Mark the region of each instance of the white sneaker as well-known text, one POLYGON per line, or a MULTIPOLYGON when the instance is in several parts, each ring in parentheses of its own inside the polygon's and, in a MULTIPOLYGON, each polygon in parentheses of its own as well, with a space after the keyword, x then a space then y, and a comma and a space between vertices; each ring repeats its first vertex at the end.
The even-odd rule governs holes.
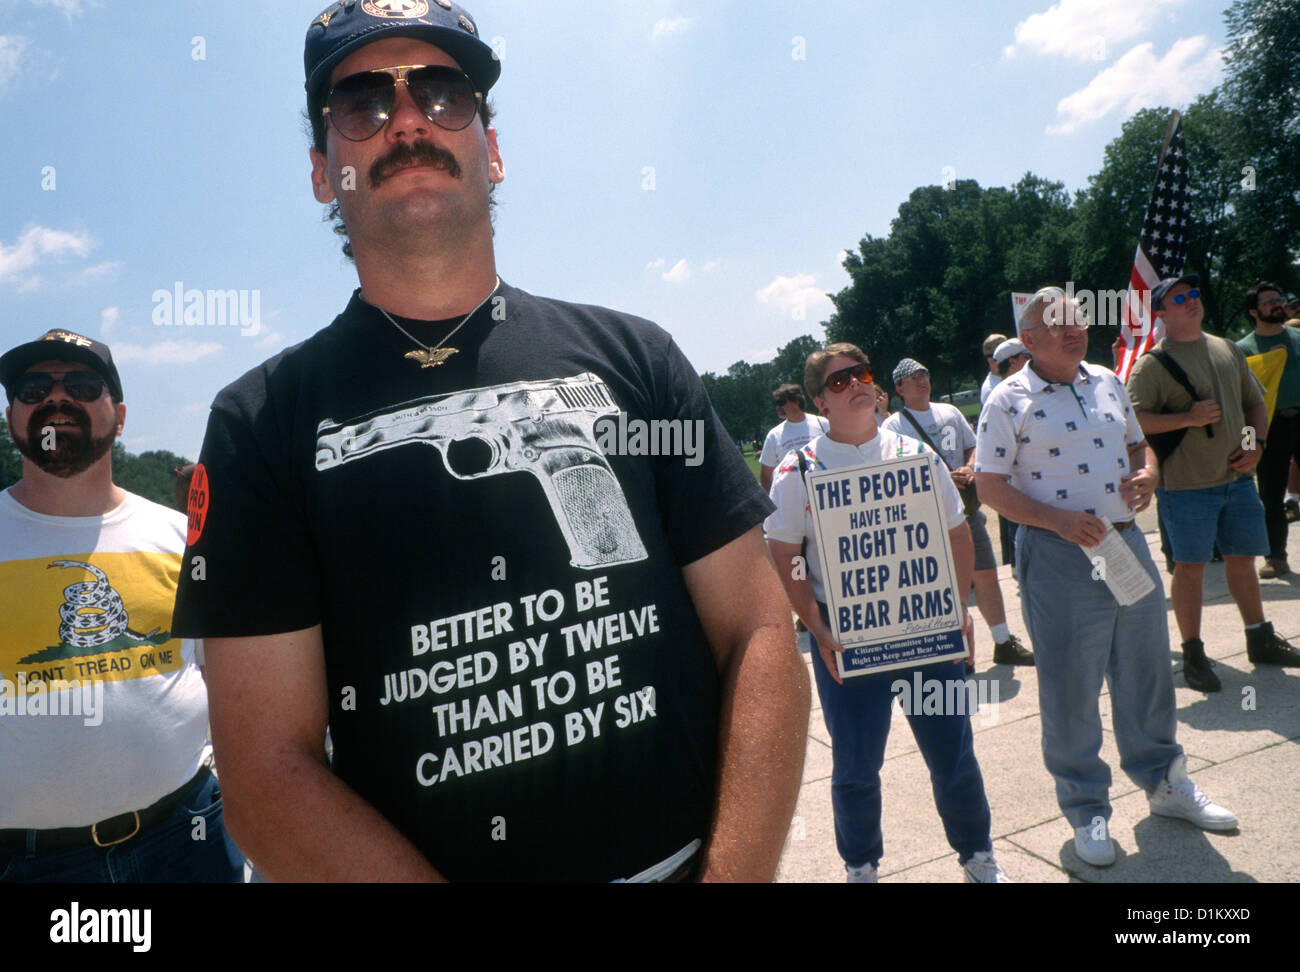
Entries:
POLYGON ((873 865, 868 863, 860 867, 854 868, 846 865, 847 878, 846 879, 847 883, 878 883, 878 877, 877 868, 873 865))
POLYGON ((1104 867, 1112 865, 1116 858, 1114 847, 1109 835, 1107 822, 1099 817, 1094 823, 1075 828, 1074 844, 1076 853, 1084 862, 1097 867, 1104 867))
POLYGON ((1239 820, 1228 810, 1213 803, 1203 791, 1189 777, 1186 771, 1187 756, 1183 755, 1174 760, 1168 769, 1166 777, 1149 797, 1149 806, 1152 813, 1186 820, 1206 830, 1221 831, 1236 829, 1239 820))
POLYGON ((992 852, 986 851, 976 852, 963 866, 965 883, 1013 883, 996 861, 992 852))

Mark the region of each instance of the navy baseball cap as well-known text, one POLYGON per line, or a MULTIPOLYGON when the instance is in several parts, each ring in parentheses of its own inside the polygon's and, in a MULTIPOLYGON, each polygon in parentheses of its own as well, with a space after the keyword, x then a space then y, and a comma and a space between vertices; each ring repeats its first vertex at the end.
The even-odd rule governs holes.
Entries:
POLYGON ((437 46, 455 59, 480 92, 486 94, 500 77, 501 65, 492 48, 480 38, 477 26, 467 11, 450 0, 339 0, 325 10, 311 23, 306 36, 304 58, 309 112, 314 120, 323 106, 333 69, 353 52, 375 41, 397 37, 411 37, 437 46))
POLYGON ((104 379, 114 400, 121 401, 123 397, 121 382, 108 347, 103 343, 63 329, 52 329, 34 341, 15 347, 0 357, 0 381, 4 387, 11 405, 14 399, 13 385, 34 364, 46 360, 78 362, 91 368, 104 379))
POLYGON ((1163 299, 1169 291, 1180 283, 1184 283, 1194 289, 1200 288, 1199 275, 1193 274, 1188 274, 1180 277, 1165 278, 1153 287, 1151 293, 1151 305, 1153 311, 1162 309, 1163 299))

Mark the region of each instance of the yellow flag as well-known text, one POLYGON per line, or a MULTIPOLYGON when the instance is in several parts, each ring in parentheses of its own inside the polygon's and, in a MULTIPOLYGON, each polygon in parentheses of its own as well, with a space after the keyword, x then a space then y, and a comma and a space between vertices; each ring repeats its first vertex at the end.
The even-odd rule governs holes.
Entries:
POLYGON ((1268 412, 1269 423, 1271 423, 1282 376, 1287 360, 1286 347, 1277 347, 1261 355, 1247 356, 1247 361, 1253 373, 1263 388, 1268 412))

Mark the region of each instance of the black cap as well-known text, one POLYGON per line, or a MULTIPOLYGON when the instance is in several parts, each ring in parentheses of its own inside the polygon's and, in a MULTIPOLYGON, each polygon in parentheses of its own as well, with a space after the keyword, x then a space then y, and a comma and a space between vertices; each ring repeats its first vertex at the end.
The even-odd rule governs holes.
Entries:
POLYGON ((1194 274, 1189 274, 1179 277, 1172 277, 1163 279, 1152 288, 1151 295, 1151 305, 1153 311, 1162 309, 1163 299, 1170 290, 1179 284, 1184 283, 1195 289, 1200 287, 1199 275, 1194 274))
POLYGON ((17 380, 34 364, 49 360, 75 362, 83 364, 95 370, 106 382, 114 400, 121 401, 123 396, 120 378, 107 345, 103 343, 63 329, 52 329, 34 341, 15 347, 0 357, 0 381, 4 386, 11 405, 14 399, 13 388, 17 380))
POLYGON ((479 91, 486 94, 500 77, 501 65, 492 48, 479 37, 477 25, 467 11, 450 0, 338 0, 312 21, 306 36, 304 59, 309 113, 314 120, 323 106, 332 70, 355 50, 379 40, 397 37, 412 37, 435 45, 454 58, 479 91))

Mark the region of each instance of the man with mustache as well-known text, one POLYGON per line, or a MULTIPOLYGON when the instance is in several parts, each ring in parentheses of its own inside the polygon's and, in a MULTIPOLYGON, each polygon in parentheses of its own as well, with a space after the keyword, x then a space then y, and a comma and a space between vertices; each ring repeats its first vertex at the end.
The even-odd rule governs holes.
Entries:
POLYGON ((1088 320, 1059 287, 1038 290, 1022 312, 1020 338, 1033 360, 995 389, 981 413, 974 464, 980 500, 1018 522, 1016 563, 1024 620, 1033 644, 1039 688, 1044 761, 1055 782, 1059 806, 1074 830, 1074 852, 1086 863, 1100 868, 1115 863, 1115 851, 1109 833, 1111 772, 1100 756, 1103 735, 1098 701, 1104 683, 1109 689, 1115 737, 1125 774, 1146 792, 1151 813, 1184 819, 1209 830, 1235 829, 1236 817, 1211 802, 1187 774, 1185 755, 1176 740, 1176 713, 1163 592, 1143 534, 1134 525, 1135 515, 1149 506, 1157 483, 1155 461, 1121 382, 1111 370, 1085 363, 1088 320), (1112 529, 1155 585, 1141 600, 1122 606, 1106 584, 1093 551, 1112 529))
POLYGON ((333 325, 243 377, 216 397, 195 479, 211 485, 187 555, 206 563, 206 579, 186 579, 177 602, 176 629, 207 639, 213 730, 231 828, 260 871, 273 880, 458 881, 771 880, 793 813, 806 737, 810 690, 779 581, 759 529, 771 506, 712 410, 698 378, 669 335, 653 324, 614 311, 539 298, 501 281, 496 270, 490 202, 506 173, 486 97, 502 68, 468 12, 448 0, 333 3, 309 26, 305 49, 313 194, 335 211, 362 286, 333 325), (699 431, 702 448, 685 456, 668 440, 635 439, 644 429, 699 431), (327 726, 334 744, 332 766, 322 750, 327 726))
POLYGON ((53 330, 0 356, 0 375, 9 401, 5 420, 24 461, 22 479, 0 495, 0 716, 5 726, 0 735, 0 882, 241 881, 242 861, 222 826, 220 792, 207 759, 207 700, 193 644, 167 634, 185 535, 185 517, 123 490, 112 482, 111 449, 126 419, 121 382, 107 345, 65 330, 53 330))
POLYGON ((1290 572, 1287 555, 1288 522, 1284 503, 1288 476, 1293 458, 1300 458, 1300 331, 1286 326, 1287 308, 1279 286, 1266 281, 1260 281, 1246 292, 1243 310, 1256 329, 1236 344, 1248 356, 1263 354, 1279 347, 1285 348, 1286 360, 1272 417, 1256 470, 1260 498, 1264 506, 1269 548, 1265 563, 1259 570, 1259 577, 1265 579, 1285 576, 1290 572))

